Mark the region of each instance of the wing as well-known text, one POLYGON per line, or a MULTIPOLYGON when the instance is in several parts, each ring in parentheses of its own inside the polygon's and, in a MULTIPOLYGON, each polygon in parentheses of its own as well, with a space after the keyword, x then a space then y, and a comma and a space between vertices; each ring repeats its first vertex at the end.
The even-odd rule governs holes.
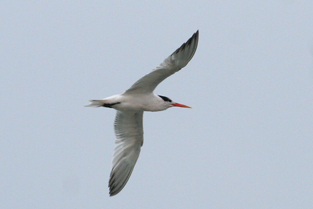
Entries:
POLYGON ((196 51, 198 43, 199 35, 199 31, 196 31, 190 39, 174 52, 168 57, 155 69, 150 73, 140 79, 128 89, 125 93, 126 94, 148 93, 152 93, 159 83, 168 77, 181 69, 187 65, 194 55, 196 51))
POLYGON ((143 116, 143 111, 117 111, 117 113, 114 125, 116 138, 116 146, 114 151, 113 162, 113 167, 111 171, 109 183, 110 192, 110 196, 116 195, 123 189, 127 182, 132 172, 140 153, 140 150, 143 143, 143 126, 142 122, 143 116))

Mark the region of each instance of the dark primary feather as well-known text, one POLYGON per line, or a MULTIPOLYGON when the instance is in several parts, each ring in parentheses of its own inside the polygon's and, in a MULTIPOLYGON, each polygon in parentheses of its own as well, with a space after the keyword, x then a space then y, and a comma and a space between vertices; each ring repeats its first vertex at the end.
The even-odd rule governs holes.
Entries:
MULTIPOLYGON (((196 40, 198 43, 199 31, 195 32, 197 33, 194 33, 192 37, 185 43, 180 46, 182 47, 180 47, 171 54, 171 55, 176 54, 180 51, 184 50, 186 46, 190 46, 193 40, 196 40)), ((192 58, 196 50, 195 49, 193 54, 191 54, 191 58, 190 59, 192 58)))

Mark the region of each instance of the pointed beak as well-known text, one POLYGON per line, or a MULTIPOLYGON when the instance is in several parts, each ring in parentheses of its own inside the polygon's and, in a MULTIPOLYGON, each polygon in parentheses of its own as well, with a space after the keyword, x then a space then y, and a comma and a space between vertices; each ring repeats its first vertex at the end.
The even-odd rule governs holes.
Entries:
POLYGON ((189 106, 178 103, 175 103, 171 105, 173 105, 173 106, 185 108, 192 108, 189 106))

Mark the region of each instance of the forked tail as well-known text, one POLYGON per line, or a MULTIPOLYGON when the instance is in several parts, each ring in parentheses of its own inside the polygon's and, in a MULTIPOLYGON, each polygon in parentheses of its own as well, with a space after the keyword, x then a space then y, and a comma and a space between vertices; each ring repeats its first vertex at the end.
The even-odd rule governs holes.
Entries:
POLYGON ((89 100, 90 104, 85 106, 86 107, 99 107, 104 106, 105 103, 104 100, 89 100))

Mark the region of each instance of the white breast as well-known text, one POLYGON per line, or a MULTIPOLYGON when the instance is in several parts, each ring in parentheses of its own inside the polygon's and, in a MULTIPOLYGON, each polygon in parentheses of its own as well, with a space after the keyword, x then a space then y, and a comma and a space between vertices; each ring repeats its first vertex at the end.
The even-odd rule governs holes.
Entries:
POLYGON ((166 104, 165 105, 163 100, 158 96, 152 93, 147 93, 149 94, 129 94, 115 95, 118 97, 111 98, 106 98, 105 100, 109 99, 113 102, 120 102, 120 104, 114 106, 115 109, 123 111, 161 111, 166 109, 170 106, 166 104))

